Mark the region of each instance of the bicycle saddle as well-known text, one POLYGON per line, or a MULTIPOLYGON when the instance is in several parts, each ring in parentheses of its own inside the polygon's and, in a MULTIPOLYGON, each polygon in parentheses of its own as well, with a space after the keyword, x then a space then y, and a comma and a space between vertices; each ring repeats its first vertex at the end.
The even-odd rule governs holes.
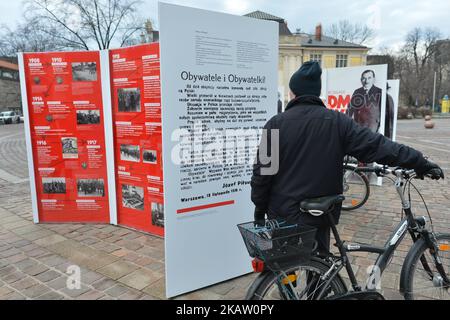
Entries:
POLYGON ((332 208, 332 206, 338 203, 341 203, 346 198, 342 195, 334 195, 330 196, 327 196, 316 198, 302 200, 300 204, 300 208, 302 211, 311 213, 313 215, 320 215, 326 212, 332 208))

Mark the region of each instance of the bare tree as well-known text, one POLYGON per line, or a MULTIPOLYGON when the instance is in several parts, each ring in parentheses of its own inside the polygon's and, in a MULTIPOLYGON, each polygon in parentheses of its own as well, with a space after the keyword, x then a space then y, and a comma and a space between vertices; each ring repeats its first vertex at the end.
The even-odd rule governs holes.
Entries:
POLYGON ((399 73, 399 76, 402 82, 402 93, 406 98, 410 104, 418 105, 424 103, 429 104, 432 99, 433 79, 436 69, 435 58, 438 47, 437 45, 438 41, 441 37, 439 30, 431 28, 415 28, 407 34, 404 45, 397 60, 399 73))
POLYGON ((26 21, 32 20, 40 22, 37 28, 42 34, 46 34, 50 37, 55 39, 64 46, 68 48, 81 49, 88 50, 95 47, 98 49, 106 49, 110 47, 113 42, 120 46, 124 44, 140 30, 144 28, 143 20, 136 17, 137 7, 140 1, 136 0, 27 0, 26 5, 26 21))
POLYGON ((439 30, 431 28, 421 29, 423 28, 415 28, 407 34, 406 41, 402 51, 403 54, 413 59, 416 72, 416 77, 420 75, 422 70, 433 56, 437 49, 436 44, 441 36, 439 30))
POLYGON ((32 22, 31 21, 19 25, 13 30, 4 25, 0 27, 0 55, 5 56, 15 56, 17 52, 33 52, 52 51, 59 50, 63 48, 55 39, 47 34, 42 32, 36 27, 39 23, 38 21, 32 22))
POLYGON ((357 23, 353 24, 347 20, 340 20, 340 21, 331 25, 326 29, 325 34, 336 39, 340 40, 359 44, 363 44, 373 39, 375 35, 375 31, 366 25, 361 24, 357 23))

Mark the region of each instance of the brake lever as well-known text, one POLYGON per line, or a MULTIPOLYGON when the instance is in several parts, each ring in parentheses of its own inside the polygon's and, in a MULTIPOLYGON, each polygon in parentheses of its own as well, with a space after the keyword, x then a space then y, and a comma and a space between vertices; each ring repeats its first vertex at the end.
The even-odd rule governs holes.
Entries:
POLYGON ((387 173, 388 166, 386 165, 381 166, 383 167, 377 168, 379 169, 375 172, 377 176, 378 177, 384 177, 387 173))

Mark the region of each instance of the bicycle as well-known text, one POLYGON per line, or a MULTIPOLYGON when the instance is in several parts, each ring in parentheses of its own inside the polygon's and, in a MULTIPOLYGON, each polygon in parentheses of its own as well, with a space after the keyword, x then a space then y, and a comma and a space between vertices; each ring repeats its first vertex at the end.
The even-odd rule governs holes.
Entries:
MULTIPOLYGON (((389 264, 395 251, 407 233, 411 236, 413 243, 403 263, 400 278, 400 293, 407 299, 430 298, 450 298, 450 280, 446 270, 450 270, 450 233, 434 233, 431 217, 421 194, 419 193, 424 203, 430 219, 430 231, 425 217, 415 217, 411 209, 411 185, 418 191, 411 181, 416 177, 415 171, 398 168, 392 169, 376 165, 371 169, 377 176, 388 177, 391 173, 396 177, 392 180, 399 195, 405 216, 392 233, 384 247, 379 247, 357 243, 348 243, 341 240, 331 213, 333 207, 343 201, 343 195, 336 195, 301 201, 300 207, 303 213, 318 216, 325 214, 331 227, 339 253, 338 255, 329 254, 325 255, 314 252, 310 244, 304 245, 310 237, 311 230, 306 230, 306 241, 296 240, 304 236, 297 228, 293 234, 299 247, 307 247, 297 252, 296 260, 283 258, 283 253, 291 257, 296 253, 280 249, 279 245, 272 244, 267 247, 267 241, 281 241, 274 233, 282 225, 287 231, 286 225, 270 222, 265 227, 251 227, 247 224, 238 225, 250 255, 254 257, 252 264, 255 271, 260 273, 248 290, 246 299, 251 300, 274 299, 296 300, 307 299, 327 299, 331 300, 356 299, 383 300, 383 295, 377 291, 383 272, 389 264), (347 254, 347 253, 358 252, 378 253, 378 257, 363 288, 359 285, 347 254), (350 291, 338 272, 345 268, 352 287, 350 291), (272 250, 280 251, 274 259, 268 259, 266 254, 272 250), (264 239, 266 247, 261 247, 256 239, 264 239), (423 282, 426 287, 418 286, 423 282), (408 200, 405 196, 408 191, 408 200)), ((281 243, 286 243, 288 236, 284 234, 281 243)), ((271 257, 276 256, 272 251, 271 257)))

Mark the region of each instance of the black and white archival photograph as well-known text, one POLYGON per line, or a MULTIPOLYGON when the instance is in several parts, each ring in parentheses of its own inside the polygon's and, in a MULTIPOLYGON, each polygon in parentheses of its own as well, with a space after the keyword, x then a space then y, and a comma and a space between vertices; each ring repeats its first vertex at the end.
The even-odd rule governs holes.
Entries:
POLYGON ((64 177, 54 177, 48 178, 50 177, 44 178, 46 177, 42 178, 43 189, 43 193, 46 194, 65 194, 66 192, 66 182, 64 177))
POLYGON ((104 184, 104 180, 102 179, 78 179, 77 182, 77 186, 78 196, 81 197, 104 197, 105 195, 104 184))
POLYGON ((77 124, 80 125, 95 124, 99 124, 100 122, 100 110, 78 110, 76 111, 77 115, 77 124))
POLYGON ((152 221, 152 225, 160 227, 164 227, 164 204, 155 202, 152 202, 151 205, 152 221))
POLYGON ((97 79, 97 69, 96 62, 73 62, 72 65, 72 77, 73 81, 96 81, 97 79))
POLYGON ((134 145, 122 144, 120 146, 120 159, 126 161, 140 162, 140 149, 138 145, 134 145))
POLYGON ((140 89, 138 88, 119 88, 118 91, 118 106, 119 112, 140 112, 141 110, 140 101, 141 103, 141 98, 140 89))
POLYGON ((157 164, 157 151, 155 150, 143 150, 143 161, 144 163, 157 164))
POLYGON ((143 188, 131 185, 122 184, 122 203, 123 207, 139 210, 143 211, 144 209, 144 190, 143 188))
POLYGON ((73 137, 68 137, 64 138, 61 138, 62 144, 62 154, 64 159, 71 159, 69 158, 78 159, 78 155, 77 138, 73 137))

